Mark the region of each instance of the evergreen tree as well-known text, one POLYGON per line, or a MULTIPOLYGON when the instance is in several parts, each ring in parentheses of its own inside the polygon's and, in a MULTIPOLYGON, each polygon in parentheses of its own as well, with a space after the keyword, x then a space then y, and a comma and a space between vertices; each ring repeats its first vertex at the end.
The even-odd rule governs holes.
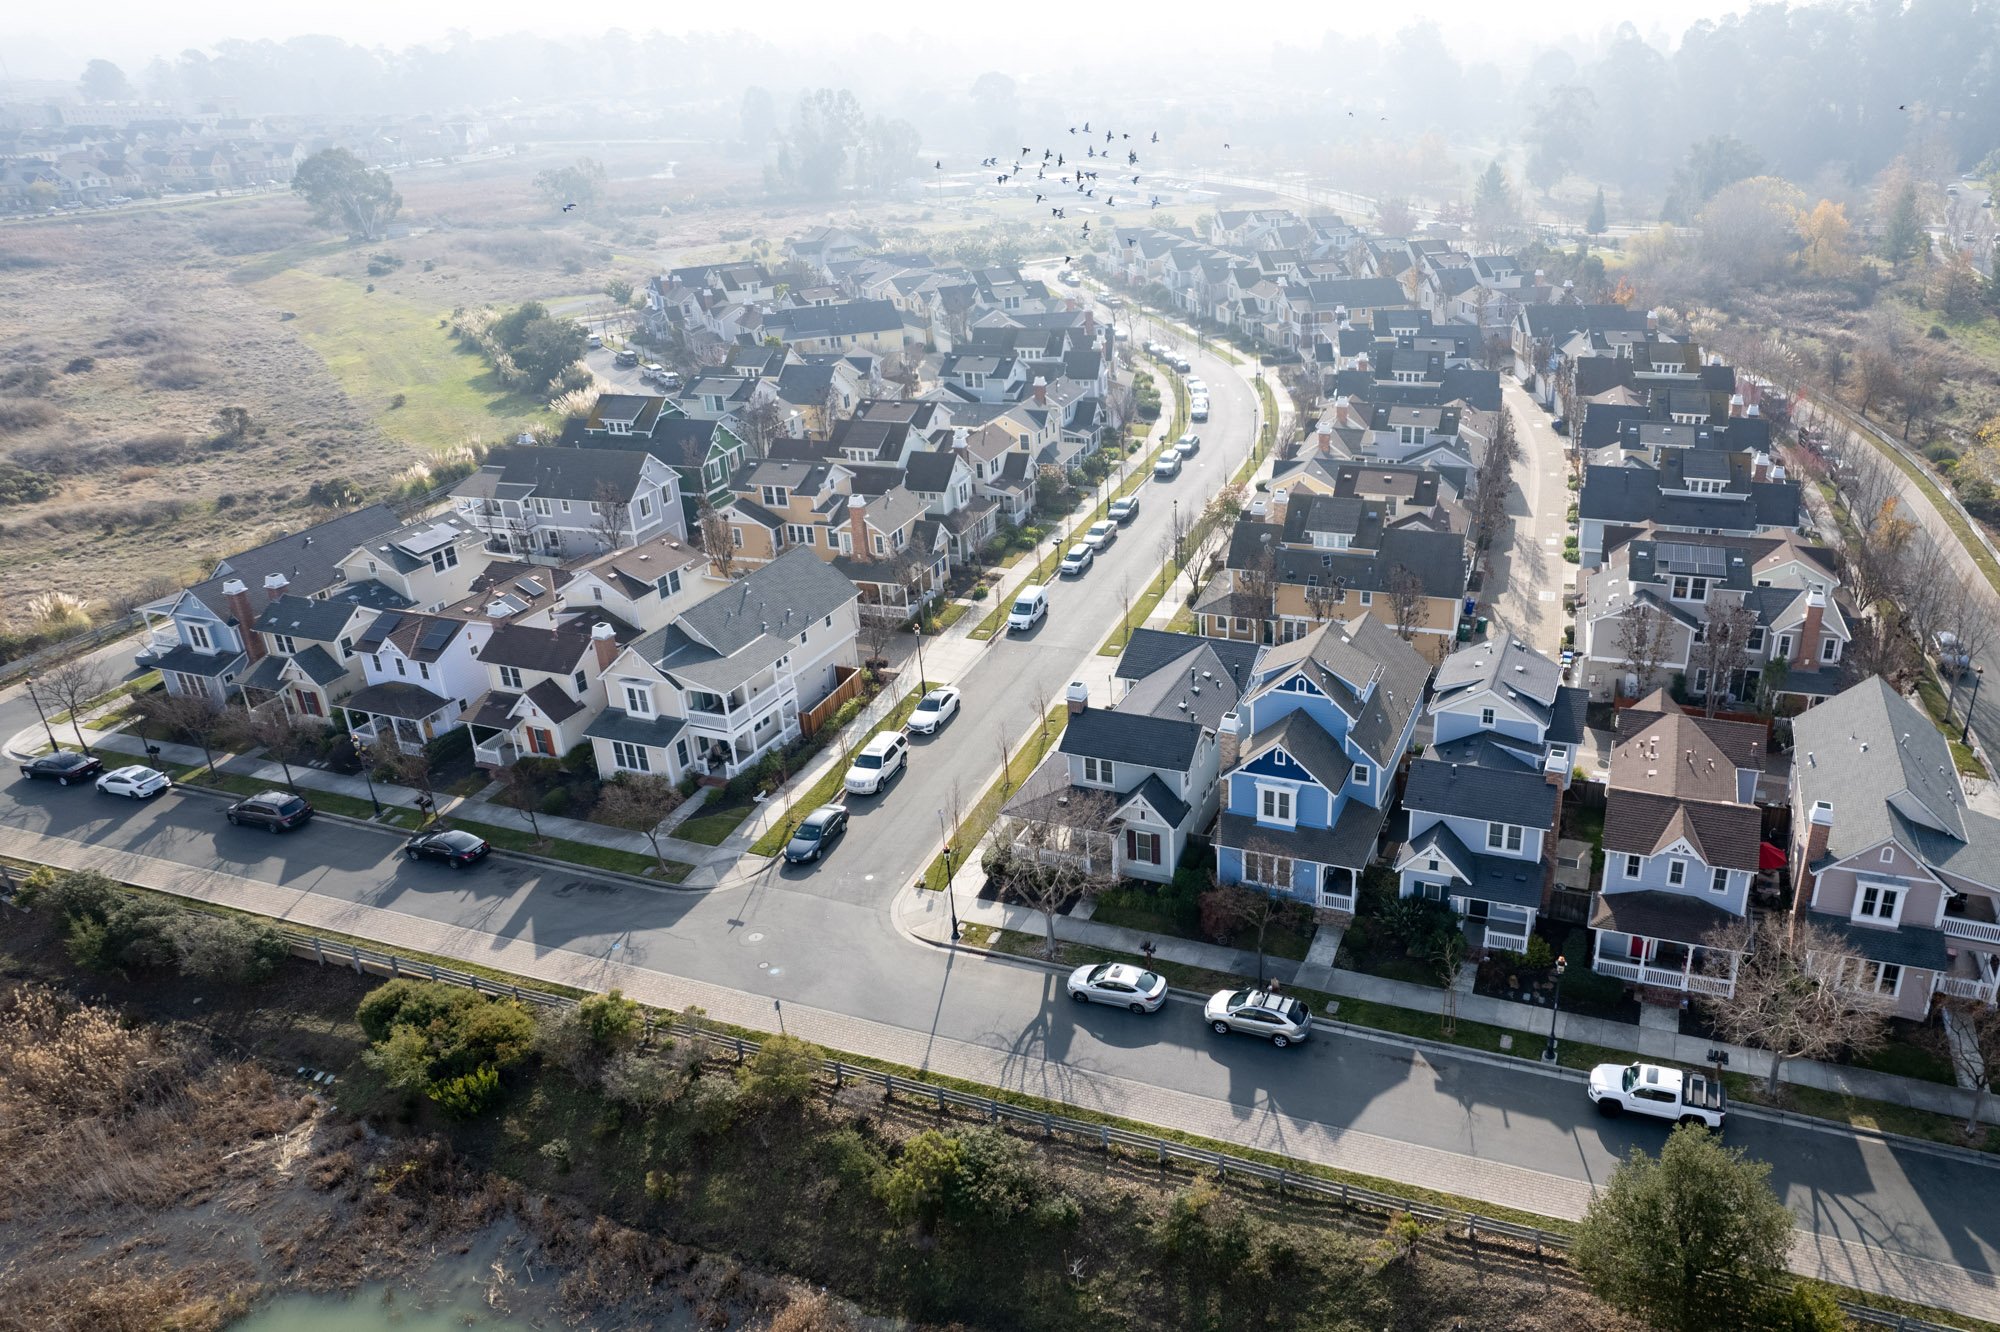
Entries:
POLYGON ((1607 230, 1606 202, 1603 188, 1599 187, 1596 193, 1594 202, 1586 221, 1584 229, 1586 234, 1592 236, 1602 236, 1607 230))

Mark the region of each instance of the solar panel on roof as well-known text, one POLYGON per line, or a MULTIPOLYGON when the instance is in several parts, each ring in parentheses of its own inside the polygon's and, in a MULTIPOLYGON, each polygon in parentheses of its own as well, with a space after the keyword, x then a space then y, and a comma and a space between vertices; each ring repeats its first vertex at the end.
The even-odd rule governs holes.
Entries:
POLYGON ((546 588, 538 579, 531 577, 526 577, 516 580, 514 587, 530 598, 535 598, 545 594, 546 588))
POLYGON ((427 625, 418 643, 418 651, 435 651, 443 647, 450 639, 456 631, 456 624, 452 621, 434 621, 427 625))
POLYGON ((449 524, 438 524, 413 535, 400 543, 405 551, 413 555, 424 555, 454 541, 457 536, 457 530, 449 524))

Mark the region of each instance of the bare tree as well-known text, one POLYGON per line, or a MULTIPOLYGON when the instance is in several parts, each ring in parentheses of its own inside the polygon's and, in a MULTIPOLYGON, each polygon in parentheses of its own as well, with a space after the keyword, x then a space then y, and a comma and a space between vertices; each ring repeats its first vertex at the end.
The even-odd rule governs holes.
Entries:
POLYGON ((697 530, 702 549, 720 576, 726 580, 733 578, 738 558, 734 530, 704 490, 699 500, 697 508, 697 530))
POLYGON ((522 812, 530 823, 532 833, 538 841, 542 838, 539 826, 539 807, 550 786, 544 760, 523 756, 500 770, 498 775, 505 803, 522 812))
POLYGON ((672 867, 661 848, 659 826, 685 799, 675 784, 658 775, 637 775, 627 773, 601 787, 595 814, 596 820, 647 836, 663 874, 672 867))
POLYGON ((1279 581, 1274 553, 1267 534, 1258 552, 1245 566, 1233 570, 1234 591, 1255 622, 1260 639, 1271 642, 1275 635, 1276 602, 1279 581))
POLYGON ((388 782, 418 791, 420 807, 428 822, 438 817, 439 803, 437 797, 432 759, 427 746, 420 746, 414 751, 405 752, 392 736, 389 741, 374 748, 377 775, 388 782))
POLYGON ((1940 358, 1930 354, 1922 354, 1911 361, 1904 372, 1901 388, 1903 415, 1903 439, 1910 440, 1913 428, 1920 425, 1928 438, 1937 411, 1941 405, 1945 368, 1940 358))
POLYGON ((607 482, 599 485, 594 491, 591 514, 591 532, 606 550, 619 550, 624 544, 628 528, 627 517, 627 497, 615 486, 607 482))
POLYGON ((1269 925, 1296 912, 1296 903, 1277 894, 1241 884, 1222 883, 1211 876, 1211 887, 1198 898, 1201 929, 1209 938, 1219 943, 1227 942, 1241 927, 1255 930, 1257 959, 1257 980, 1260 985, 1266 981, 1266 942, 1269 925))
POLYGON ((1636 680, 1636 693, 1642 696, 1650 689, 1671 642, 1674 621, 1656 601, 1636 598, 1619 620, 1618 647, 1623 656, 1625 668, 1636 680))
POLYGON ((784 437, 787 427, 787 412, 776 396, 754 395, 752 402, 737 418, 743 427, 742 434, 750 459, 760 459, 767 456, 773 443, 784 437))
POLYGON ((1007 816, 1000 822, 1000 843, 1005 849, 1000 876, 1011 896, 1043 914, 1046 932, 1045 956, 1055 958, 1058 946, 1054 926, 1055 916, 1069 903, 1094 896, 1112 885, 1112 834, 1108 826, 1110 798, 1107 793, 1092 792, 1064 807, 1064 818, 1007 816), (1108 821, 1101 827, 1086 823, 1098 812, 1108 821))
POLYGON ((1690 666, 1695 673, 1706 672, 1704 699, 1707 715, 1714 716, 1717 702, 1729 692, 1731 681, 1750 664, 1748 643, 1757 626, 1756 614, 1739 598, 1716 594, 1707 601, 1705 618, 1693 645, 1690 666))
POLYGON ((1310 576, 1304 588, 1304 597, 1309 616, 1318 624, 1324 624, 1336 618, 1345 602, 1347 593, 1347 579, 1343 576, 1328 582, 1319 582, 1315 576, 1310 576))
POLYGON ((140 695, 135 706, 142 717, 175 738, 197 744, 203 751, 208 770, 212 773, 216 767, 212 745, 225 728, 226 712, 209 694, 174 694, 161 691, 140 695))
POLYGON ((2000 1007, 1972 999, 1946 996, 1939 999, 1938 1025, 1924 1029, 1932 1047, 1950 1061, 1961 1085, 1972 1093, 1963 1133, 1968 1139, 1980 1132, 1982 1112, 2000 1074, 2000 1007))
POLYGON ((94 702, 113 687, 113 676, 103 664, 85 655, 71 658, 47 669, 32 679, 34 689, 67 716, 76 734, 79 747, 87 754, 92 753, 81 726, 83 714, 94 702))
POLYGON ((239 706, 228 710, 222 723, 222 733, 234 743, 243 746, 260 748, 281 766, 288 789, 297 790, 290 764, 304 745, 325 735, 323 726, 305 721, 281 707, 266 707, 255 710, 239 706))
POLYGON ((1213 560, 1229 543, 1236 522, 1241 514, 1244 498, 1243 488, 1234 484, 1225 487, 1212 497, 1184 538, 1187 565, 1195 570, 1191 582, 1199 584, 1213 560))
POLYGON ((1902 382, 1901 357, 1881 341, 1871 338, 1855 358, 1854 367, 1855 389, 1859 396, 1859 411, 1865 417, 1881 400, 1895 398, 1900 394, 1902 382))
POLYGON ((1421 578, 1414 572, 1399 564, 1389 570, 1387 591, 1396 632, 1406 642, 1412 641, 1417 629, 1422 623, 1427 599, 1421 578))
POLYGON ((1768 1095, 1777 1096, 1783 1064, 1790 1059, 1825 1059, 1844 1052, 1867 1052, 1882 1043, 1893 1001, 1863 987, 1877 965, 1866 961, 1835 935, 1794 912, 1789 919, 1772 913, 1755 922, 1745 920, 1715 932, 1707 939, 1709 975, 1727 977, 1731 954, 1735 954, 1735 983, 1730 996, 1705 995, 1700 999, 1718 1035, 1728 1042, 1758 1046, 1772 1056, 1765 1087, 1768 1095))
POLYGON ((1957 613, 1959 601, 1968 589, 1959 574, 1949 552, 1927 529, 1920 528, 1914 534, 1904 554, 1903 566, 1898 580, 1901 592, 1898 603, 1910 629, 1920 644, 1933 645, 1939 631, 1947 629, 1946 621, 1957 613))
POLYGON ((1844 547, 1847 586, 1858 610, 1867 613, 1880 602, 1896 600, 1908 561, 1905 555, 1918 526, 1912 519, 1902 516, 1897 498, 1892 495, 1872 509, 1849 509, 1854 529, 1844 547))

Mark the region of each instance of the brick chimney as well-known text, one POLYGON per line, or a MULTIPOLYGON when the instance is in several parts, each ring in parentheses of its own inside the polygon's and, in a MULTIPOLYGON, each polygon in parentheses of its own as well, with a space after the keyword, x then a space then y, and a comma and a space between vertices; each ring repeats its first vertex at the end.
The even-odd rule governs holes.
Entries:
POLYGON ((1753 482, 1765 482, 1770 480, 1771 462, 1769 454, 1761 451, 1753 455, 1752 478, 1753 482))
POLYGON ((1649 309, 1645 316, 1645 326, 1648 331, 1657 331, 1659 324, 1659 315, 1657 309, 1649 309))
POLYGON ((873 557, 869 545, 867 527, 864 517, 866 501, 861 495, 850 495, 848 502, 848 521, 854 557, 865 561, 873 557))
POLYGON ((615 638, 615 632, 611 624, 599 622, 592 626, 591 637, 600 677, 607 670, 619 652, 619 646, 615 638))
POLYGON ((1728 415, 1732 418, 1742 418, 1745 413, 1745 397, 1740 393, 1735 393, 1730 397, 1728 415))
POLYGON ((281 572, 275 572, 266 575, 263 581, 266 605, 273 603, 285 594, 290 580, 281 572))
POLYGON ((1047 407, 1047 386, 1045 378, 1037 376, 1033 382, 1033 398, 1038 407, 1047 407))
POLYGON ((1083 681, 1071 681, 1066 688, 1065 697, 1068 711, 1071 716, 1087 711, 1088 706, 1088 687, 1083 681))
POLYGON ((1334 398, 1334 424, 1336 428, 1346 428, 1354 426, 1356 422, 1354 415, 1351 410, 1348 396, 1341 395, 1334 398))
POLYGON ((254 628, 255 617, 247 586, 240 578, 230 578, 223 585, 222 590, 234 619, 250 663, 254 663, 265 655, 265 648, 261 637, 254 628))
POLYGON ((1810 904, 1816 883, 1816 872, 1810 867, 1826 856, 1835 810, 1830 802, 1815 801, 1810 813, 1806 835, 1798 863, 1793 867, 1795 886, 1794 918, 1810 904))
POLYGON ((1818 661, 1819 641, 1822 629, 1826 597, 1823 589, 1816 587, 1808 591, 1806 604, 1807 608, 1800 634, 1798 649, 1793 658, 1793 665, 1800 669, 1814 669, 1818 661))

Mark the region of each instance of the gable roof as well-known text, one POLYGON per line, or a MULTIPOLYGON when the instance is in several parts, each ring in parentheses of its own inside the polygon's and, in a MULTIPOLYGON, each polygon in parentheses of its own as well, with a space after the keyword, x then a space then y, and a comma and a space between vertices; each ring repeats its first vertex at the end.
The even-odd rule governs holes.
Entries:
POLYGON ((1423 757, 1410 765, 1402 799, 1405 808, 1482 821, 1494 821, 1542 829, 1552 828, 1557 807, 1557 787, 1545 780, 1540 772, 1517 767, 1501 767, 1455 763, 1423 757))
POLYGON ((1653 855, 1684 839, 1702 861, 1711 866, 1755 871, 1759 867, 1762 821, 1760 812, 1753 806, 1697 800, 1681 800, 1637 790, 1615 789, 1608 797, 1602 843, 1606 852, 1653 855))
POLYGON ((1061 753, 1184 773, 1191 766, 1203 729, 1198 723, 1112 709, 1087 708, 1071 715, 1059 745, 1061 753))
POLYGON ((231 578, 243 580, 254 604, 265 596, 262 585, 267 576, 281 573, 288 581, 287 594, 306 597, 339 582, 338 565, 354 548, 403 525, 393 509, 376 503, 223 558, 210 578, 189 588, 188 592, 225 622, 233 622, 233 614, 221 586, 231 578))
POLYGON ((859 596, 852 583, 809 550, 796 546, 686 611, 679 622, 692 637, 719 654, 730 656, 768 633, 789 639, 859 596))
POLYGON ((1312 716, 1302 709, 1288 712, 1278 721, 1251 736, 1239 755, 1239 766, 1250 763, 1274 750, 1281 749, 1320 785, 1331 792, 1340 792, 1347 786, 1355 764, 1312 716))
MULTIPOLYGON (((1966 802, 1948 740, 1928 718, 1879 676, 1872 676, 1794 718, 1793 778, 1808 810, 1819 799, 1833 805, 1834 819, 1828 838, 1828 851, 1837 859, 1903 833, 1907 817, 1891 809, 1889 801, 1904 796, 1928 811, 1947 836, 1963 843, 1968 833, 1966 802)), ((1927 849, 1912 841, 1921 855, 1927 849)))
POLYGON ((494 450, 478 471, 455 487, 452 494, 485 497, 496 495, 499 487, 526 487, 521 496, 594 502, 606 487, 623 497, 630 497, 637 488, 649 454, 642 449, 570 448, 551 446, 515 446, 494 450))

